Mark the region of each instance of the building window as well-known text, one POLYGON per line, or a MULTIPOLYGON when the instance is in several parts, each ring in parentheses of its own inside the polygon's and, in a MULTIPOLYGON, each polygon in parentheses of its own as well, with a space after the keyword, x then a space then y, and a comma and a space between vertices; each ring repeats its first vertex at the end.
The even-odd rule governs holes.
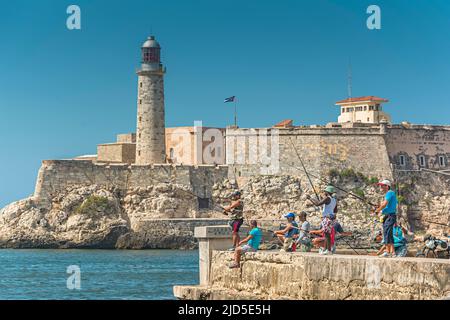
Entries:
POLYGON ((421 155, 420 157, 419 155, 419 163, 421 167, 425 167, 426 162, 425 160, 425 156, 421 155))
POLYGON ((138 151, 138 156, 141 156, 141 151, 138 151))
POLYGON ((445 157, 443 156, 439 156, 439 163, 441 167, 445 167, 445 157))
POLYGON ((341 111, 343 113, 345 113, 345 108, 342 108, 341 111))
POLYGON ((374 106, 370 105, 369 107, 369 111, 373 111, 374 110, 374 106))
POLYGON ((364 111, 367 111, 367 106, 364 106, 364 111))
POLYGON ((370 122, 370 118, 367 118, 367 122, 370 122))
POLYGON ((399 158, 399 162, 400 166, 405 166, 406 162, 405 156, 404 155, 400 155, 399 158))
POLYGON ((142 104, 142 99, 139 99, 139 104, 142 104))
POLYGON ((208 198, 204 198, 198 197, 198 208, 201 209, 209 209, 210 205, 210 199, 208 198))
POLYGON ((140 88, 142 88, 142 82, 140 82, 140 88))
POLYGON ((139 118, 139 122, 141 122, 142 121, 142 117, 140 116, 139 118))
POLYGON ((141 138, 141 133, 139 133, 138 137, 141 138))

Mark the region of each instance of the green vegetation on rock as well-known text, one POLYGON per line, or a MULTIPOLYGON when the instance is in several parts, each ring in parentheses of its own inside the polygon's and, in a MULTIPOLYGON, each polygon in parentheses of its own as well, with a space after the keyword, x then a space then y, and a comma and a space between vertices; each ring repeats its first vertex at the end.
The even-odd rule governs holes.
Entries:
POLYGON ((89 214, 94 214, 98 212, 103 212, 107 209, 109 202, 107 198, 99 196, 91 195, 80 205, 75 209, 75 213, 84 215, 89 214))
POLYGON ((365 194, 363 190, 360 188, 355 188, 353 191, 353 193, 361 198, 365 198, 365 194))
POLYGON ((347 168, 340 171, 334 168, 329 170, 328 174, 330 178, 338 178, 341 180, 348 179, 352 179, 361 181, 368 185, 374 184, 378 182, 378 178, 376 177, 368 177, 363 174, 363 173, 359 172, 355 172, 352 168, 347 168))

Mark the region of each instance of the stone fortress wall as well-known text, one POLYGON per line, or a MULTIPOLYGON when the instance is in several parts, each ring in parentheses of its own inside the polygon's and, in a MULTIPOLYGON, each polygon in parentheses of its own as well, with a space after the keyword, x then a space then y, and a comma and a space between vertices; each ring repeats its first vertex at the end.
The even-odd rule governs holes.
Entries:
POLYGON ((393 179, 393 169, 400 170, 418 170, 422 169, 445 170, 450 170, 450 126, 433 126, 415 125, 408 127, 401 125, 381 125, 344 127, 297 127, 277 129, 273 128, 265 129, 227 129, 227 163, 233 164, 237 176, 250 176, 263 174, 272 163, 266 162, 260 153, 269 154, 278 152, 280 160, 274 172, 281 174, 297 175, 303 171, 296 150, 308 171, 316 175, 325 174, 331 169, 340 170, 351 168, 365 175, 393 179), (262 133, 267 133, 267 137, 257 137, 262 133), (405 157, 400 160, 400 154, 405 157), (420 162, 421 156, 424 162, 420 162))
MULTIPOLYGON (((353 168, 367 175, 391 177, 391 171, 384 137, 377 128, 354 128, 350 129, 338 128, 290 128, 288 129, 267 129, 273 134, 279 134, 279 149, 273 152, 279 152, 279 170, 277 174, 297 175, 304 172, 296 152, 298 153, 308 171, 316 175, 327 174, 330 169, 340 169, 353 168)), ((252 129, 232 129, 227 131, 227 141, 228 153, 234 153, 236 171, 238 176, 249 176, 263 174, 261 169, 271 164, 263 163, 264 159, 259 157, 257 161, 252 161, 251 153, 256 154, 260 145, 252 142, 256 135, 256 131, 252 129), (228 142, 234 136, 236 143, 228 142)), ((268 147, 269 156, 272 151, 274 144, 268 147)))
POLYGON ((450 170, 450 126, 442 126, 410 125, 406 126, 400 125, 390 125, 387 131, 386 138, 386 146, 390 162, 395 165, 396 170, 416 170, 422 168, 437 170, 450 170), (404 156, 403 163, 399 157, 404 156), (421 164, 421 157, 423 157, 424 163, 421 164))
POLYGON ((226 166, 210 166, 206 165, 196 166, 186 166, 162 164, 160 165, 148 165, 144 166, 123 164, 97 164, 91 161, 61 160, 47 160, 43 162, 39 171, 35 189, 34 198, 41 202, 49 201, 53 196, 63 192, 71 186, 83 186, 96 185, 107 188, 114 187, 126 190, 126 189, 151 186, 160 183, 170 183, 183 185, 191 187, 192 192, 200 197, 205 198, 211 197, 211 189, 213 185, 226 179, 228 174, 228 170, 226 166))

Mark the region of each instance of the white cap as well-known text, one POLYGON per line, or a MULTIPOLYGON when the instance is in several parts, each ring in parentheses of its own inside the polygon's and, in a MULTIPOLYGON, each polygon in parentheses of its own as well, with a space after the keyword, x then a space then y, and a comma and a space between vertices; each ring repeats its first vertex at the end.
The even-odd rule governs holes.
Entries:
POLYGON ((391 187, 391 182, 388 180, 386 179, 381 181, 377 184, 380 185, 386 185, 390 187, 391 187))

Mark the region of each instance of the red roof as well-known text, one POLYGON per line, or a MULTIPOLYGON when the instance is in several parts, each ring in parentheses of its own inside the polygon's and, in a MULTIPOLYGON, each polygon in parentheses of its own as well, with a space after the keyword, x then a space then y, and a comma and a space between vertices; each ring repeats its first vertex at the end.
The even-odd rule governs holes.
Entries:
POLYGON ((386 99, 374 96, 364 96, 362 97, 358 97, 350 98, 336 102, 336 105, 344 104, 346 103, 361 102, 365 101, 376 102, 388 102, 388 100, 386 99))
POLYGON ((284 120, 274 125, 275 128, 283 128, 292 127, 293 125, 293 120, 289 119, 285 120, 284 120))

